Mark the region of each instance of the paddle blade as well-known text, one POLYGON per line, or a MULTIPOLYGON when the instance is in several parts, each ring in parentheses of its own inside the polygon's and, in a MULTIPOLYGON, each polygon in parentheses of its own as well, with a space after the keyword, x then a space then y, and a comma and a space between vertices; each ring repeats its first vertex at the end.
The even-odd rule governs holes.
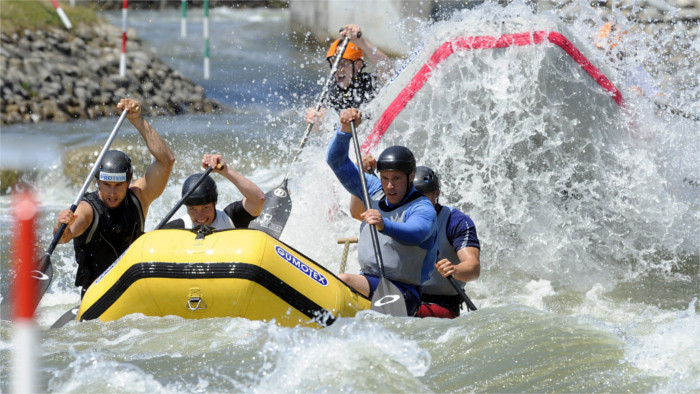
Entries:
MULTIPOLYGON (((53 270, 49 254, 45 254, 42 258, 36 265, 37 269, 32 272, 32 280, 36 281, 35 287, 38 291, 36 303, 33 307, 36 308, 36 307, 51 283, 53 275, 53 270)), ((11 309, 12 305, 11 294, 11 290, 3 299, 0 305, 0 319, 8 321, 12 319, 12 313, 11 309)), ((15 285, 12 283, 9 289, 13 289, 15 285)))
POLYGON ((406 317, 407 315, 406 303, 402 293, 392 282, 385 278, 381 278, 378 286, 372 298, 371 310, 388 315, 400 317, 406 317))
POLYGON ((282 184, 275 189, 266 193, 266 200, 261 213, 257 218, 249 224, 249 228, 260 230, 275 238, 279 239, 291 212, 292 206, 291 198, 287 189, 287 179, 282 184))
POLYGON ((60 328, 64 326, 66 324, 71 321, 75 321, 77 317, 79 310, 79 306, 75 306, 69 310, 64 313, 50 328, 53 329, 60 328))
POLYGON ((38 281, 39 295, 39 300, 42 298, 51 283, 53 276, 53 270, 49 254, 45 254, 40 261, 38 265, 38 270, 33 271, 33 277, 38 281))

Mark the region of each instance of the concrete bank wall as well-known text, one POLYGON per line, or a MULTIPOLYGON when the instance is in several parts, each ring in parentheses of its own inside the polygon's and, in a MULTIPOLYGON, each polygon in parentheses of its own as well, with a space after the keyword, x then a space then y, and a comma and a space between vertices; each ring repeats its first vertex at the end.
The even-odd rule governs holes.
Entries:
MULTIPOLYGON (((338 29, 348 23, 359 24, 369 40, 389 55, 402 55, 408 51, 399 34, 411 34, 411 23, 406 23, 406 31, 400 33, 398 26, 408 19, 430 20, 442 19, 458 9, 476 7, 485 1, 415 0, 289 0, 292 29, 303 36, 308 32, 320 43, 325 43, 331 38, 338 37, 338 29)), ((647 25, 647 29, 660 28, 668 24, 680 22, 685 23, 693 34, 698 34, 698 27, 700 20, 700 0, 598 0, 590 3, 599 7, 602 15, 608 15, 613 6, 629 18, 633 18, 647 25)), ((528 3, 536 11, 553 10, 564 19, 578 13, 579 2, 575 0, 532 0, 528 3)), ((510 0, 492 0, 492 2, 506 5, 510 0)))
POLYGON ((429 19, 432 6, 432 1, 388 0, 368 1, 364 0, 352 1, 330 0, 309 1, 299 0, 289 0, 292 29, 302 34, 309 32, 319 43, 324 43, 330 38, 337 38, 339 29, 346 24, 354 23, 359 25, 367 39, 389 55, 400 55, 409 49, 403 44, 397 27, 399 23, 410 18, 429 19))

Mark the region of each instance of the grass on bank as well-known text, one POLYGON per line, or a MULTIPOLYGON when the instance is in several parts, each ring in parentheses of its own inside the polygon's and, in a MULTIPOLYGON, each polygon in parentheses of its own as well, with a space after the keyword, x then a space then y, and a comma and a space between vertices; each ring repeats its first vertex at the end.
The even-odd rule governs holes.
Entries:
MULTIPOLYGON (((6 34, 27 29, 33 30, 42 29, 49 27, 65 28, 58 14, 54 8, 50 0, 0 0, 0 31, 6 34)), ((59 1, 60 6, 65 12, 72 25, 75 26, 80 23, 91 24, 98 22, 98 17, 93 8, 89 6, 79 5, 71 7, 68 1, 59 1)))

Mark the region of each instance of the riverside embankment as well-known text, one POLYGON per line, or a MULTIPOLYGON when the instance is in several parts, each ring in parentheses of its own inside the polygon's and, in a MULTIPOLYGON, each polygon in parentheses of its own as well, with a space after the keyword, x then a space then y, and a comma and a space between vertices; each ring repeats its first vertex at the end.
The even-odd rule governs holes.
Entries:
POLYGON ((206 97, 204 89, 159 59, 155 50, 144 43, 133 28, 127 30, 128 51, 126 57, 126 75, 120 78, 119 73, 122 34, 121 29, 99 18, 95 23, 78 23, 70 30, 54 26, 36 26, 9 30, 4 28, 0 34, 0 70, 2 68, 0 98, 0 125, 46 121, 63 122, 74 119, 92 119, 115 114, 118 101, 125 96, 140 100, 148 116, 194 112, 210 112, 222 109, 219 103, 206 97))

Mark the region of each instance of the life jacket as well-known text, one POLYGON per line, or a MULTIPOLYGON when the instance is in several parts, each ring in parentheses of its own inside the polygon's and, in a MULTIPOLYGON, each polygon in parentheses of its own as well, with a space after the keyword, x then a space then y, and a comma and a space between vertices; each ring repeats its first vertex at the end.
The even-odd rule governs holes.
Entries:
POLYGON ((374 78, 369 73, 359 72, 350 85, 345 89, 340 88, 337 83, 332 83, 329 89, 328 99, 331 107, 337 111, 349 108, 358 108, 363 104, 372 100, 376 96, 374 78))
POLYGON ((126 196, 120 205, 114 209, 108 209, 101 200, 97 191, 85 195, 82 200, 89 203, 93 210, 93 220, 89 228, 82 234, 74 239, 74 247, 76 259, 78 266, 75 283, 76 286, 81 286, 84 290, 122 254, 144 231, 144 217, 141 203, 132 191, 128 190, 126 196))
MULTIPOLYGON (((214 221, 208 226, 220 230, 227 229, 232 229, 236 227, 230 217, 224 212, 220 210, 216 209, 216 215, 214 221)), ((185 229, 191 229, 194 227, 193 223, 189 214, 185 214, 179 218, 183 220, 185 229)))
MULTIPOLYGON (((451 242, 447 236, 447 226, 450 215, 454 208, 446 206, 441 206, 437 218, 437 244, 438 250, 437 261, 441 260, 445 258, 455 265, 459 264, 460 260, 451 242)), ((423 283, 422 294, 437 295, 458 295, 457 291, 452 287, 447 278, 445 278, 435 269, 433 269, 429 280, 423 283)), ((463 288, 466 283, 455 279, 459 286, 463 288)))
MULTIPOLYGON (((420 287, 424 261, 428 250, 422 248, 418 245, 406 245, 377 230, 380 249, 383 261, 385 275, 388 279, 420 287)), ((364 221, 361 226, 360 235, 358 243, 358 256, 360 267, 364 273, 373 275, 380 276, 379 270, 375 254, 369 226, 364 221)), ((379 191, 370 198, 371 208, 379 210, 383 218, 402 223, 407 210, 415 201, 424 196, 415 190, 400 206, 391 207, 385 202, 383 191, 379 191)))

